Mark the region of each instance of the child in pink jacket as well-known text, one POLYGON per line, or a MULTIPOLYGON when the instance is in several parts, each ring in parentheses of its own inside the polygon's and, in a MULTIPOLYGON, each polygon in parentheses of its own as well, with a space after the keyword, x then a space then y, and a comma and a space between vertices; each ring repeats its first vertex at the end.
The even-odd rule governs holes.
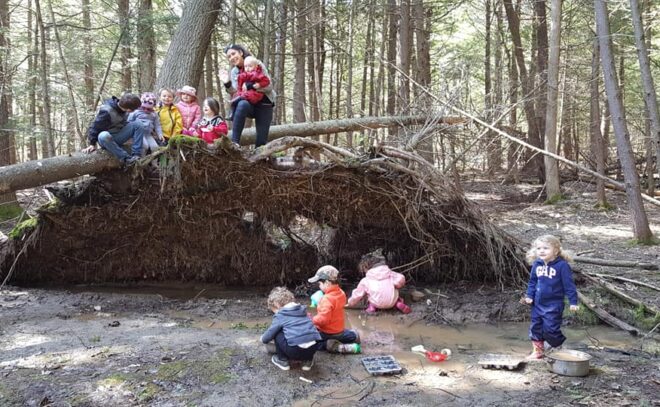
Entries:
POLYGON ((201 118, 201 108, 197 102, 196 89, 190 86, 184 86, 176 92, 180 99, 176 106, 181 114, 183 122, 183 129, 191 131, 195 131, 195 127, 201 118))
POLYGON ((371 254, 363 256, 358 266, 360 271, 366 275, 360 282, 352 294, 348 301, 348 306, 355 306, 366 295, 368 303, 366 310, 367 313, 374 313, 379 309, 390 309, 395 307, 405 314, 411 313, 411 309, 403 300, 399 295, 398 289, 405 285, 405 276, 400 273, 392 271, 385 263, 385 259, 379 255, 371 254))

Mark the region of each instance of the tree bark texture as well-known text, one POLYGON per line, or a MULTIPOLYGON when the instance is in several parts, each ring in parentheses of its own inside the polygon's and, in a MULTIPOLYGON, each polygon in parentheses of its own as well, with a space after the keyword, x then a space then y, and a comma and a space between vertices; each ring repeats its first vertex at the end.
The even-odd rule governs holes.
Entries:
POLYGON ((85 111, 91 116, 95 110, 94 101, 94 75, 92 51, 92 40, 90 8, 90 0, 82 0, 82 21, 84 30, 83 39, 84 80, 85 90, 85 111))
MULTIPOLYGON (((600 93, 599 89, 600 73, 600 64, 598 38, 594 37, 593 45, 590 93, 591 97, 590 104, 590 123, 591 147, 596 165, 596 171, 603 176, 605 176, 605 159, 606 155, 601 128, 600 93)), ((596 183, 596 193, 597 205, 604 207, 608 204, 605 192, 605 185, 602 179, 597 178, 596 183)))
MULTIPOLYGON (((533 86, 533 78, 528 74, 525 62, 520 32, 520 20, 518 14, 513 7, 512 0, 503 0, 512 41, 514 46, 514 55, 523 92, 523 105, 528 126, 528 136, 531 144, 537 147, 541 147, 540 135, 534 107, 533 97, 536 93, 533 86)), ((543 162, 541 156, 534 159, 534 166, 533 171, 536 172, 542 181, 544 177, 543 162)))
MULTIPOLYGON (((559 71, 561 40, 561 32, 562 0, 552 0, 551 7, 551 32, 549 44, 549 56, 547 74, 547 98, 545 123, 545 149, 550 152, 557 153, 557 132, 559 71)), ((546 196, 550 198, 561 194, 558 164, 551 156, 544 156, 546 180, 546 196)))
MULTIPOLYGON (((138 88, 142 91, 156 91, 154 88, 156 76, 156 50, 155 35, 153 23, 153 9, 152 0, 140 0, 138 9, 137 30, 137 37, 139 76, 138 88)), ((202 35, 210 38, 211 36, 207 32, 202 35)))
MULTIPOLYGON (((644 29, 638 0, 630 0, 630 4, 632 12, 632 21, 634 30, 636 47, 644 92, 644 98, 650 123, 651 131, 650 137, 655 148, 656 162, 656 169, 660 178, 660 116, 658 108, 657 96, 650 66, 649 55, 645 38, 644 29)), ((648 181, 652 183, 651 176, 648 181)))
MULTIPOLYGON (((121 48, 120 54, 122 82, 122 91, 132 91, 133 86, 132 77, 132 71, 130 61, 131 60, 130 21, 129 0, 117 0, 118 10, 118 16, 121 26, 120 38, 119 40, 121 48)), ((96 106, 92 109, 95 110, 96 106)))
POLYGON ((202 75, 204 58, 211 38, 210 34, 217 20, 218 13, 222 4, 222 0, 196 0, 185 3, 182 16, 171 42, 156 82, 156 88, 166 87, 177 88, 185 85, 198 84, 202 75))
POLYGON ((626 188, 626 193, 633 223, 634 237, 640 241, 649 241, 653 236, 649 226, 647 215, 643 205, 639 180, 635 164, 627 126, 624 107, 618 82, 611 42, 609 20, 607 6, 604 0, 594 0, 595 15, 600 48, 600 53, 603 70, 604 82, 613 123, 617 145, 618 154, 624 174, 624 181, 626 188))
POLYGON ((49 79, 49 62, 47 54, 47 32, 43 21, 41 4, 39 0, 35 0, 36 13, 40 36, 40 78, 42 87, 41 90, 42 109, 41 113, 41 125, 43 132, 42 148, 44 157, 51 157, 55 155, 55 147, 54 138, 52 133, 51 110, 51 105, 49 79))
POLYGON ((306 25, 304 11, 305 13, 306 0, 296 0, 295 21, 295 28, 293 31, 293 39, 294 65, 295 67, 293 99, 294 122, 300 123, 306 121, 307 116, 305 110, 306 105, 305 82, 305 31, 306 25))

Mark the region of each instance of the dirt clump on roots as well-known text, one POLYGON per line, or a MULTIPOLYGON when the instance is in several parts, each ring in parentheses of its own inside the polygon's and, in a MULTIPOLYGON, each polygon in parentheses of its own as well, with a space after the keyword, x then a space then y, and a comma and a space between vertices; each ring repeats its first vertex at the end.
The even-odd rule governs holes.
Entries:
POLYGON ((354 270, 361 255, 379 249, 413 281, 440 283, 463 280, 493 283, 502 286, 521 283, 527 277, 518 242, 500 229, 433 167, 413 153, 384 146, 363 156, 321 142, 286 136, 255 151, 246 151, 225 142, 210 147, 185 138, 171 142, 168 148, 150 156, 135 167, 103 173, 54 192, 59 202, 41 208, 35 224, 10 240, 2 262, 2 277, 14 284, 123 282, 142 280, 200 281, 236 285, 292 284, 304 280, 319 264, 332 263, 350 277, 358 277, 354 270), (294 150, 293 156, 277 157, 294 150))

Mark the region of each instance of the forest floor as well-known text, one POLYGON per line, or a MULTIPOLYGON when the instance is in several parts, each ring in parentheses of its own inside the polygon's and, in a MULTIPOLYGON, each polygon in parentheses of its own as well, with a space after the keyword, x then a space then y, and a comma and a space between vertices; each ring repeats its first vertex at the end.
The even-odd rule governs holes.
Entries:
MULTIPOLYGON (((265 289, 223 290, 213 286, 169 284, 123 287, 71 287, 42 289, 6 286, 0 293, 0 406, 320 406, 519 405, 562 406, 577 405, 660 406, 660 347, 658 331, 646 336, 659 318, 631 308, 576 276, 578 288, 620 318, 634 324, 645 332, 637 338, 598 323, 593 315, 583 310, 565 319, 566 348, 584 351, 593 356, 588 377, 562 377, 549 371, 547 362, 528 363, 513 371, 482 369, 477 362, 485 353, 505 353, 524 357, 530 349, 527 333, 529 308, 517 303, 523 292, 521 287, 501 289, 492 286, 463 284, 415 288, 427 294, 407 316, 390 311, 368 316, 357 309, 347 310, 348 324, 361 334, 364 355, 336 355, 318 352, 315 366, 307 373, 295 366, 284 372, 273 365, 258 338, 272 318, 265 305, 265 289), (361 363, 363 356, 392 355, 404 369, 400 375, 370 376, 361 363), (409 350, 420 344, 431 350, 452 349, 451 359, 436 364, 409 350)), ((604 259, 631 260, 660 264, 658 246, 632 246, 631 224, 623 193, 608 192, 614 209, 606 212, 594 209, 594 187, 577 181, 563 186, 568 198, 551 206, 539 201, 540 186, 527 184, 511 186, 479 180, 467 183, 465 192, 503 228, 525 243, 546 232, 561 236, 565 246, 574 252, 604 259)), ((660 272, 577 264, 584 271, 614 274, 660 286, 660 272)), ((620 290, 660 308, 660 297, 653 289, 612 281, 620 290)), ((646 205, 655 235, 660 237, 660 208, 646 205)))

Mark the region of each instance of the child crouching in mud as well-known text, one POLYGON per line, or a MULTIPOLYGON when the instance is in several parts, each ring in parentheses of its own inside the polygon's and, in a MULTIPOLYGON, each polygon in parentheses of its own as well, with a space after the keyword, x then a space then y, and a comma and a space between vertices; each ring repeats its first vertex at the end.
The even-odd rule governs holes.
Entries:
POLYGON ((284 287, 276 287, 270 292, 267 302, 268 308, 275 313, 271 325, 261 337, 261 341, 266 345, 274 339, 275 345, 275 353, 270 360, 274 365, 283 370, 290 370, 289 359, 302 361, 302 370, 310 371, 314 363, 314 356, 318 347, 317 341, 321 341, 321 336, 308 316, 306 307, 296 302, 293 294, 284 287))

